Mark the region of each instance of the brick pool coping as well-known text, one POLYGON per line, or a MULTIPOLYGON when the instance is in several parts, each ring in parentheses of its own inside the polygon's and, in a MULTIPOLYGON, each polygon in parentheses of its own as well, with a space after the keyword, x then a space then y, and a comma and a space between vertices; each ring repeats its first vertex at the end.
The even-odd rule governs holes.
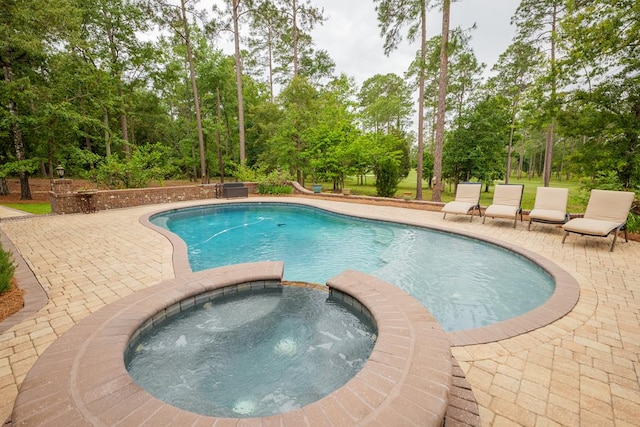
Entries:
MULTIPOLYGON (((556 264, 544 257, 521 247, 504 241, 435 225, 426 225, 400 219, 393 221, 375 215, 375 209, 370 212, 357 216, 363 218, 416 226, 477 240, 495 245, 511 251, 535 263, 547 272, 553 279, 555 283, 555 289, 550 298, 541 305, 530 311, 519 316, 482 327, 465 330, 447 332, 451 345, 456 347, 494 342, 510 338, 530 332, 550 324, 568 314, 578 302, 580 290, 577 280, 570 274, 556 264)), ((141 224, 154 230, 165 236, 171 243, 173 247, 173 264, 176 277, 191 272, 188 257, 187 247, 183 240, 173 233, 166 229, 155 225, 150 222, 150 218, 160 213, 183 209, 185 208, 172 208, 161 210, 144 215, 139 219, 141 224)), ((285 199, 276 203, 300 205, 353 217, 353 214, 342 212, 339 207, 319 207, 312 202, 304 200, 289 201, 285 199)), ((260 200, 249 198, 241 202, 227 201, 216 201, 216 204, 227 203, 265 203, 260 200)), ((200 208, 211 205, 211 203, 192 205, 186 209, 200 208)), ((271 204, 275 202, 266 202, 271 204)))
POLYGON ((442 426, 449 403, 449 398, 454 380, 450 345, 447 335, 426 308, 406 293, 392 285, 360 272, 347 271, 329 280, 327 285, 348 302, 356 300, 370 312, 378 326, 378 338, 369 359, 358 374, 335 392, 313 403, 293 411, 268 417, 235 419, 210 417, 185 411, 156 399, 137 385, 126 371, 123 355, 131 337, 150 319, 160 320, 182 304, 193 304, 198 296, 221 289, 226 293, 254 287, 269 286, 275 281, 281 282, 284 266, 282 262, 262 262, 229 266, 180 275, 176 278, 137 292, 108 305, 79 322, 51 345, 37 361, 23 382, 13 410, 11 425, 170 425, 179 421, 180 425, 294 426, 303 425, 405 425, 442 426))

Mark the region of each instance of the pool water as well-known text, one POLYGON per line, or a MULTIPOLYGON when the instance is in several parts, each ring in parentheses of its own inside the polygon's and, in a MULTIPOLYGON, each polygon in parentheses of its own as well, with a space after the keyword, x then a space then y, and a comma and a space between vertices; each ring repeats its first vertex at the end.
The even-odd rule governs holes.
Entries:
POLYGON ((333 300, 326 291, 284 285, 282 289, 253 290, 219 298, 184 311, 170 318, 133 342, 125 358, 128 372, 140 386, 159 399, 191 412, 220 417, 258 417, 287 412, 318 400, 342 386, 360 370, 369 356, 375 343, 376 329, 371 321, 342 302, 333 300))
POLYGON ((322 283, 348 269, 358 270, 378 277, 403 289, 424 304, 447 332, 481 327, 524 314, 546 301, 556 289, 552 277, 541 267, 518 254, 495 245, 458 235, 394 223, 361 219, 332 213, 320 209, 284 203, 239 203, 174 210, 153 216, 151 222, 172 231, 186 242, 191 269, 195 271, 231 264, 261 261, 284 261, 286 280, 322 283))

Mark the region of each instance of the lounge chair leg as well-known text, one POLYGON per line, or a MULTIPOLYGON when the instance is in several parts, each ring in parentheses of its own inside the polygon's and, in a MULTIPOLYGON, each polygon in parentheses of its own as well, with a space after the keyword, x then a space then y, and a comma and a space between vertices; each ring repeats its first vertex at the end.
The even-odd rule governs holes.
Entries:
POLYGON ((483 219, 482 223, 484 224, 485 223, 486 215, 483 217, 483 219))
POLYGON ((515 228, 517 223, 517 213, 514 220, 513 228, 515 228))
POLYGON ((446 219, 446 213, 445 211, 443 218, 444 219, 446 219))
POLYGON ((618 230, 615 230, 614 233, 614 237, 610 248, 610 252, 613 252, 617 237, 618 233, 618 230))
POLYGON ((473 218, 473 209, 471 212, 470 219, 470 224, 472 222, 473 218))
POLYGON ((565 234, 562 240, 562 244, 566 243, 565 242, 566 237, 569 235, 569 232, 565 231, 565 234))
POLYGON ((530 231, 531 223, 531 218, 528 223, 528 231, 530 231))

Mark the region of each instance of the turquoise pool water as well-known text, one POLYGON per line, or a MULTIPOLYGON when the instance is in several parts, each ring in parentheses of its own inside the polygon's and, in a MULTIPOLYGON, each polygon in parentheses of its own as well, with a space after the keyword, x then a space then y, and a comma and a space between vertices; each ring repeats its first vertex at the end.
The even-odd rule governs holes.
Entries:
POLYGON ((195 271, 237 263, 263 261, 284 261, 286 280, 321 283, 347 269, 359 270, 376 276, 405 290, 427 307, 446 331, 463 330, 484 326, 520 315, 540 305, 550 297, 555 287, 553 280, 547 272, 526 258, 495 245, 462 236, 416 227, 387 222, 367 220, 331 213, 320 209, 299 205, 271 203, 238 203, 173 210, 153 216, 150 221, 175 233, 187 243, 190 266, 195 271))
POLYGON ((219 298, 183 311, 150 330, 133 343, 125 358, 127 369, 134 380, 155 397, 180 408, 200 414, 222 417, 259 417, 287 412, 318 400, 342 386, 360 371, 373 349, 377 332, 372 322, 340 301, 333 300, 326 292, 292 286, 285 286, 281 289, 253 290, 219 298))

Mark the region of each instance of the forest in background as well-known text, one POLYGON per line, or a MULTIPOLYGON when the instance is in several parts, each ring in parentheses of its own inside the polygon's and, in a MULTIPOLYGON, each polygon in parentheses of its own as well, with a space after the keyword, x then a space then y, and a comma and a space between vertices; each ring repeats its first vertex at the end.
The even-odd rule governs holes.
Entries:
POLYGON ((448 28, 448 0, 374 0, 366 5, 376 9, 382 48, 388 55, 402 38, 416 41, 416 57, 404 74, 373 75, 358 86, 352 77, 340 73, 327 52, 317 48, 309 33, 326 19, 311 0, 232 0, 215 2, 146 0, 2 0, 0 23, 0 193, 6 191, 6 176, 20 177, 22 199, 31 199, 28 176, 54 177, 58 163, 71 176, 86 178, 114 188, 145 186, 149 181, 185 177, 206 183, 211 179, 294 179, 304 185, 315 181, 330 182, 339 191, 346 176, 376 175, 383 197, 413 168, 417 168, 416 198, 421 199, 421 182, 479 180, 489 185, 495 180, 508 181, 509 177, 542 176, 546 186, 552 173, 559 178, 580 177, 591 187, 639 190, 640 184, 640 5, 637 1, 522 0, 512 19, 517 34, 485 78, 486 65, 478 62, 470 44, 474 29, 448 28), (442 11, 443 32, 428 40, 423 29, 426 15, 442 11), (233 36, 234 53, 222 52, 222 37, 233 36))

